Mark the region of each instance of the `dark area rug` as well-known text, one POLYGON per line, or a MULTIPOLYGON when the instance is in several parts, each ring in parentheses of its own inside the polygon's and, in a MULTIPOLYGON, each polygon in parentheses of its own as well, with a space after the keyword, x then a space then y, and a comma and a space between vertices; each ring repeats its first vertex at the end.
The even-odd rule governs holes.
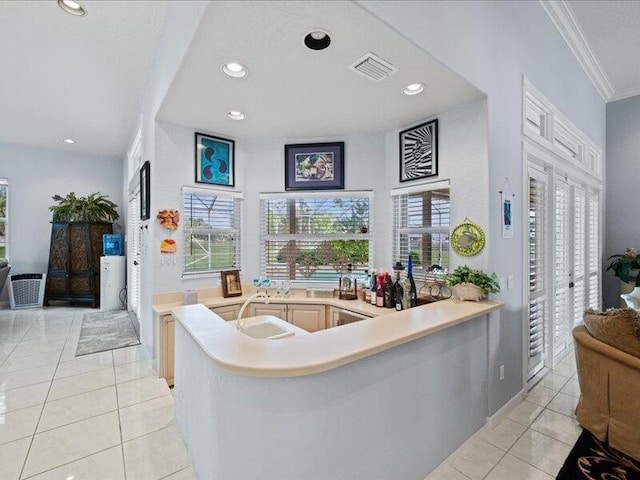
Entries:
POLYGON ((112 311, 92 313, 88 313, 84 315, 80 335, 76 352, 76 356, 84 355, 131 346, 139 345, 140 342, 135 330, 132 320, 128 312, 120 310, 121 311, 112 311))
POLYGON ((583 431, 567 458, 556 479, 561 480, 640 480, 640 463, 603 443, 586 430, 583 431))

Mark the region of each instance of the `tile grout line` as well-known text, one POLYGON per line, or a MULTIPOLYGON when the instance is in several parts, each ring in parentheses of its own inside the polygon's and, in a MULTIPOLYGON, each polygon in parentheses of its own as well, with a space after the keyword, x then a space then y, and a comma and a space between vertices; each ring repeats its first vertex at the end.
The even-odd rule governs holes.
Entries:
POLYGON ((60 351, 59 358, 50 381, 49 388, 45 397, 44 403, 42 405, 38 419, 35 426, 27 452, 25 456, 23 464, 18 477, 20 480, 23 476, 25 467, 35 439, 36 433, 42 417, 53 382, 58 368, 60 364, 60 358, 61 358, 68 340, 68 336, 71 329, 73 322, 73 318, 69 325, 69 327, 63 348, 63 350, 60 351))
POLYGON ((115 384, 114 386, 116 394, 116 403, 118 419, 118 424, 120 439, 120 446, 122 461, 122 465, 124 477, 124 480, 127 480, 127 473, 126 462, 124 452, 124 444, 122 430, 122 423, 120 413, 120 407, 118 390, 117 385, 118 385, 116 376, 115 371, 115 359, 112 352, 112 361, 114 376, 114 380, 115 384))

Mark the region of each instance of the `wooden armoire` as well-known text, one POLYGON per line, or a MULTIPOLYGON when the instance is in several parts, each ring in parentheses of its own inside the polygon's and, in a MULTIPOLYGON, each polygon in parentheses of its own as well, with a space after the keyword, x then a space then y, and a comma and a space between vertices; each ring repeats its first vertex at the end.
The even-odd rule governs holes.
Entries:
POLYGON ((102 238, 103 234, 111 234, 113 230, 112 223, 78 221, 76 222, 52 222, 52 230, 46 289, 45 293, 44 304, 49 306, 49 301, 56 300, 78 303, 90 303, 93 308, 100 307, 100 258, 103 253, 103 247, 102 238))

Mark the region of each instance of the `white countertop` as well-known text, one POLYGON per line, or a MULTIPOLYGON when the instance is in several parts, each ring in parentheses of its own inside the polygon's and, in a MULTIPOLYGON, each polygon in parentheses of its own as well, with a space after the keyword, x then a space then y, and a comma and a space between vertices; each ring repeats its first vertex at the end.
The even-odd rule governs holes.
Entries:
MULTIPOLYGON (((313 374, 329 370, 445 329, 502 308, 503 303, 495 301, 468 302, 446 300, 398 312, 377 308, 360 301, 350 302, 333 299, 305 299, 285 299, 289 303, 300 300, 300 303, 337 304, 354 311, 360 306, 365 314, 377 313, 377 317, 309 334, 290 337, 277 340, 257 340, 243 334, 202 304, 175 307, 170 310, 176 319, 196 341, 219 368, 231 373, 249 376, 266 377, 289 377, 313 374)), ((224 299, 224 304, 238 303, 239 297, 224 299)), ((157 305, 153 308, 162 315, 164 305, 157 305)))

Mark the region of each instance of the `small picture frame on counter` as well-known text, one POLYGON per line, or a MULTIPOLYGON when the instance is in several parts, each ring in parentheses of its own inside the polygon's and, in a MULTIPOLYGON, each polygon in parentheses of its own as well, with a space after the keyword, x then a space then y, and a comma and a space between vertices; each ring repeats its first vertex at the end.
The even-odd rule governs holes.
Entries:
POLYGON ((242 290, 239 270, 230 270, 228 271, 221 271, 221 282, 223 297, 225 298, 238 296, 242 296, 242 290))

